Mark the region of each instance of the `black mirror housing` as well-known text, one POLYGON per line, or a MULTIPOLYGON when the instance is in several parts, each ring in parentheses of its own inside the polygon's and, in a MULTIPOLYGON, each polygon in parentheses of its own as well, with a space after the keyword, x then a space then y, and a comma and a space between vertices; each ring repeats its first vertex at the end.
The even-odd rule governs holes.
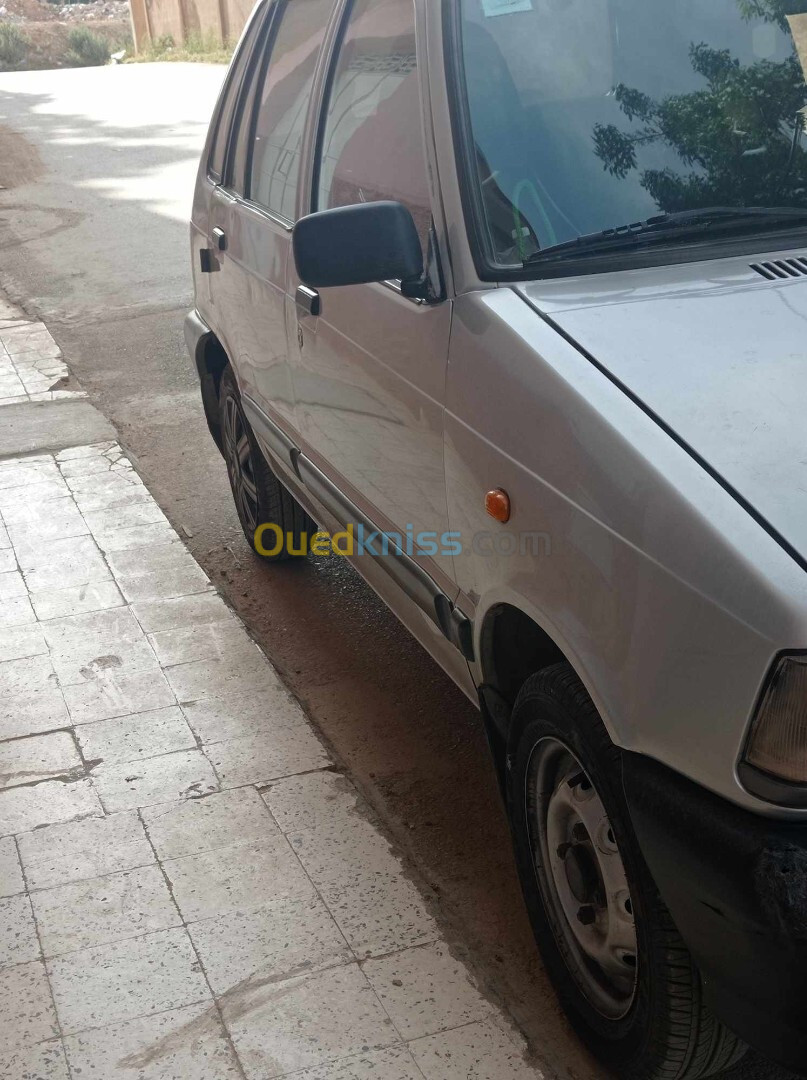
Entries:
POLYGON ((410 211, 400 203, 388 200, 340 207, 314 213, 300 219, 293 229, 292 243, 297 273, 303 283, 312 288, 332 287, 399 279, 403 282, 416 282, 423 276, 423 258, 420 240, 410 211))

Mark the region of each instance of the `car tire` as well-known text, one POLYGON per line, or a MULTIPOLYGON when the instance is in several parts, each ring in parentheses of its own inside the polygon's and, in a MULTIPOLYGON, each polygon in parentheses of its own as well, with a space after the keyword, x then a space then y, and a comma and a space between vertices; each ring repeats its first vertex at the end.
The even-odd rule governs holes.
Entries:
POLYGON ((228 364, 222 375, 219 393, 219 405, 223 455, 225 460, 236 509, 246 540, 254 552, 266 562, 279 562, 308 554, 310 539, 317 530, 316 524, 272 472, 260 448, 244 412, 234 372, 228 364), (259 525, 278 525, 285 540, 276 553, 266 554, 276 546, 275 535, 258 548, 255 535, 259 525))
POLYGON ((694 1080, 723 1072, 741 1061, 748 1047, 717 1020, 704 1003, 699 974, 648 871, 635 838, 621 784, 620 750, 612 743, 585 688, 569 665, 561 662, 527 679, 514 705, 507 757, 507 800, 520 878, 538 947, 561 1002, 578 1034, 597 1058, 623 1080, 694 1080))

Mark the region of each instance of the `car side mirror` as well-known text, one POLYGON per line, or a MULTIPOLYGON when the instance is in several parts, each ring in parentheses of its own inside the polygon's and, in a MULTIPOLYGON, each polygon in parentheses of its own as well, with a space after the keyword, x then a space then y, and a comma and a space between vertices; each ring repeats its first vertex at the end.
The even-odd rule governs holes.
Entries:
POLYGON ((292 243, 298 277, 306 286, 316 288, 363 284, 388 280, 401 280, 405 295, 420 295, 419 289, 423 276, 423 257, 421 243, 410 211, 398 202, 380 201, 340 207, 314 213, 300 219, 293 229, 292 243))

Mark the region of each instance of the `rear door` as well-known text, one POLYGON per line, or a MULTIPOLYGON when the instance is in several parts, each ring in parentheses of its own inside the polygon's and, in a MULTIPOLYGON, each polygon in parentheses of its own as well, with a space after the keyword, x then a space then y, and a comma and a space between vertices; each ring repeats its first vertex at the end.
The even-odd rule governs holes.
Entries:
POLYGON ((335 0, 275 0, 262 35, 263 42, 246 80, 235 124, 237 135, 231 150, 231 184, 221 191, 222 271, 215 286, 221 294, 221 315, 226 327, 226 345, 237 374, 247 413, 259 439, 266 428, 266 418, 292 435, 296 427, 293 392, 288 363, 285 318, 285 288, 292 227, 295 219, 301 142, 309 108, 312 82, 335 0))
POLYGON ((426 75, 418 66, 414 0, 354 0, 344 5, 315 138, 311 210, 389 199, 401 202, 412 211, 431 272, 432 302, 407 299, 396 282, 319 290, 321 313, 317 316, 295 301, 299 282, 291 259, 289 265, 290 347, 303 451, 378 529, 401 535, 406 553, 414 556, 447 595, 455 594, 450 553, 442 535, 448 530, 443 463, 443 404, 452 303, 442 295, 432 236, 432 197, 421 84, 426 75))

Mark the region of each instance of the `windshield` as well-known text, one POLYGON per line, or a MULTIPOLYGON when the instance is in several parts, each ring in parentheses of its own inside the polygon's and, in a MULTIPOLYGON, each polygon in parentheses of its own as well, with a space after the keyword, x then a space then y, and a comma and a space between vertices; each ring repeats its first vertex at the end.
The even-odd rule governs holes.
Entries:
MULTIPOLYGON (((807 0, 459 0, 465 80, 477 182, 490 257, 499 264, 524 264, 539 251, 602 230, 617 228, 661 214, 715 207, 807 207, 807 85, 807 0)), ((759 229, 758 219, 746 218, 737 227, 740 232, 759 229)))

